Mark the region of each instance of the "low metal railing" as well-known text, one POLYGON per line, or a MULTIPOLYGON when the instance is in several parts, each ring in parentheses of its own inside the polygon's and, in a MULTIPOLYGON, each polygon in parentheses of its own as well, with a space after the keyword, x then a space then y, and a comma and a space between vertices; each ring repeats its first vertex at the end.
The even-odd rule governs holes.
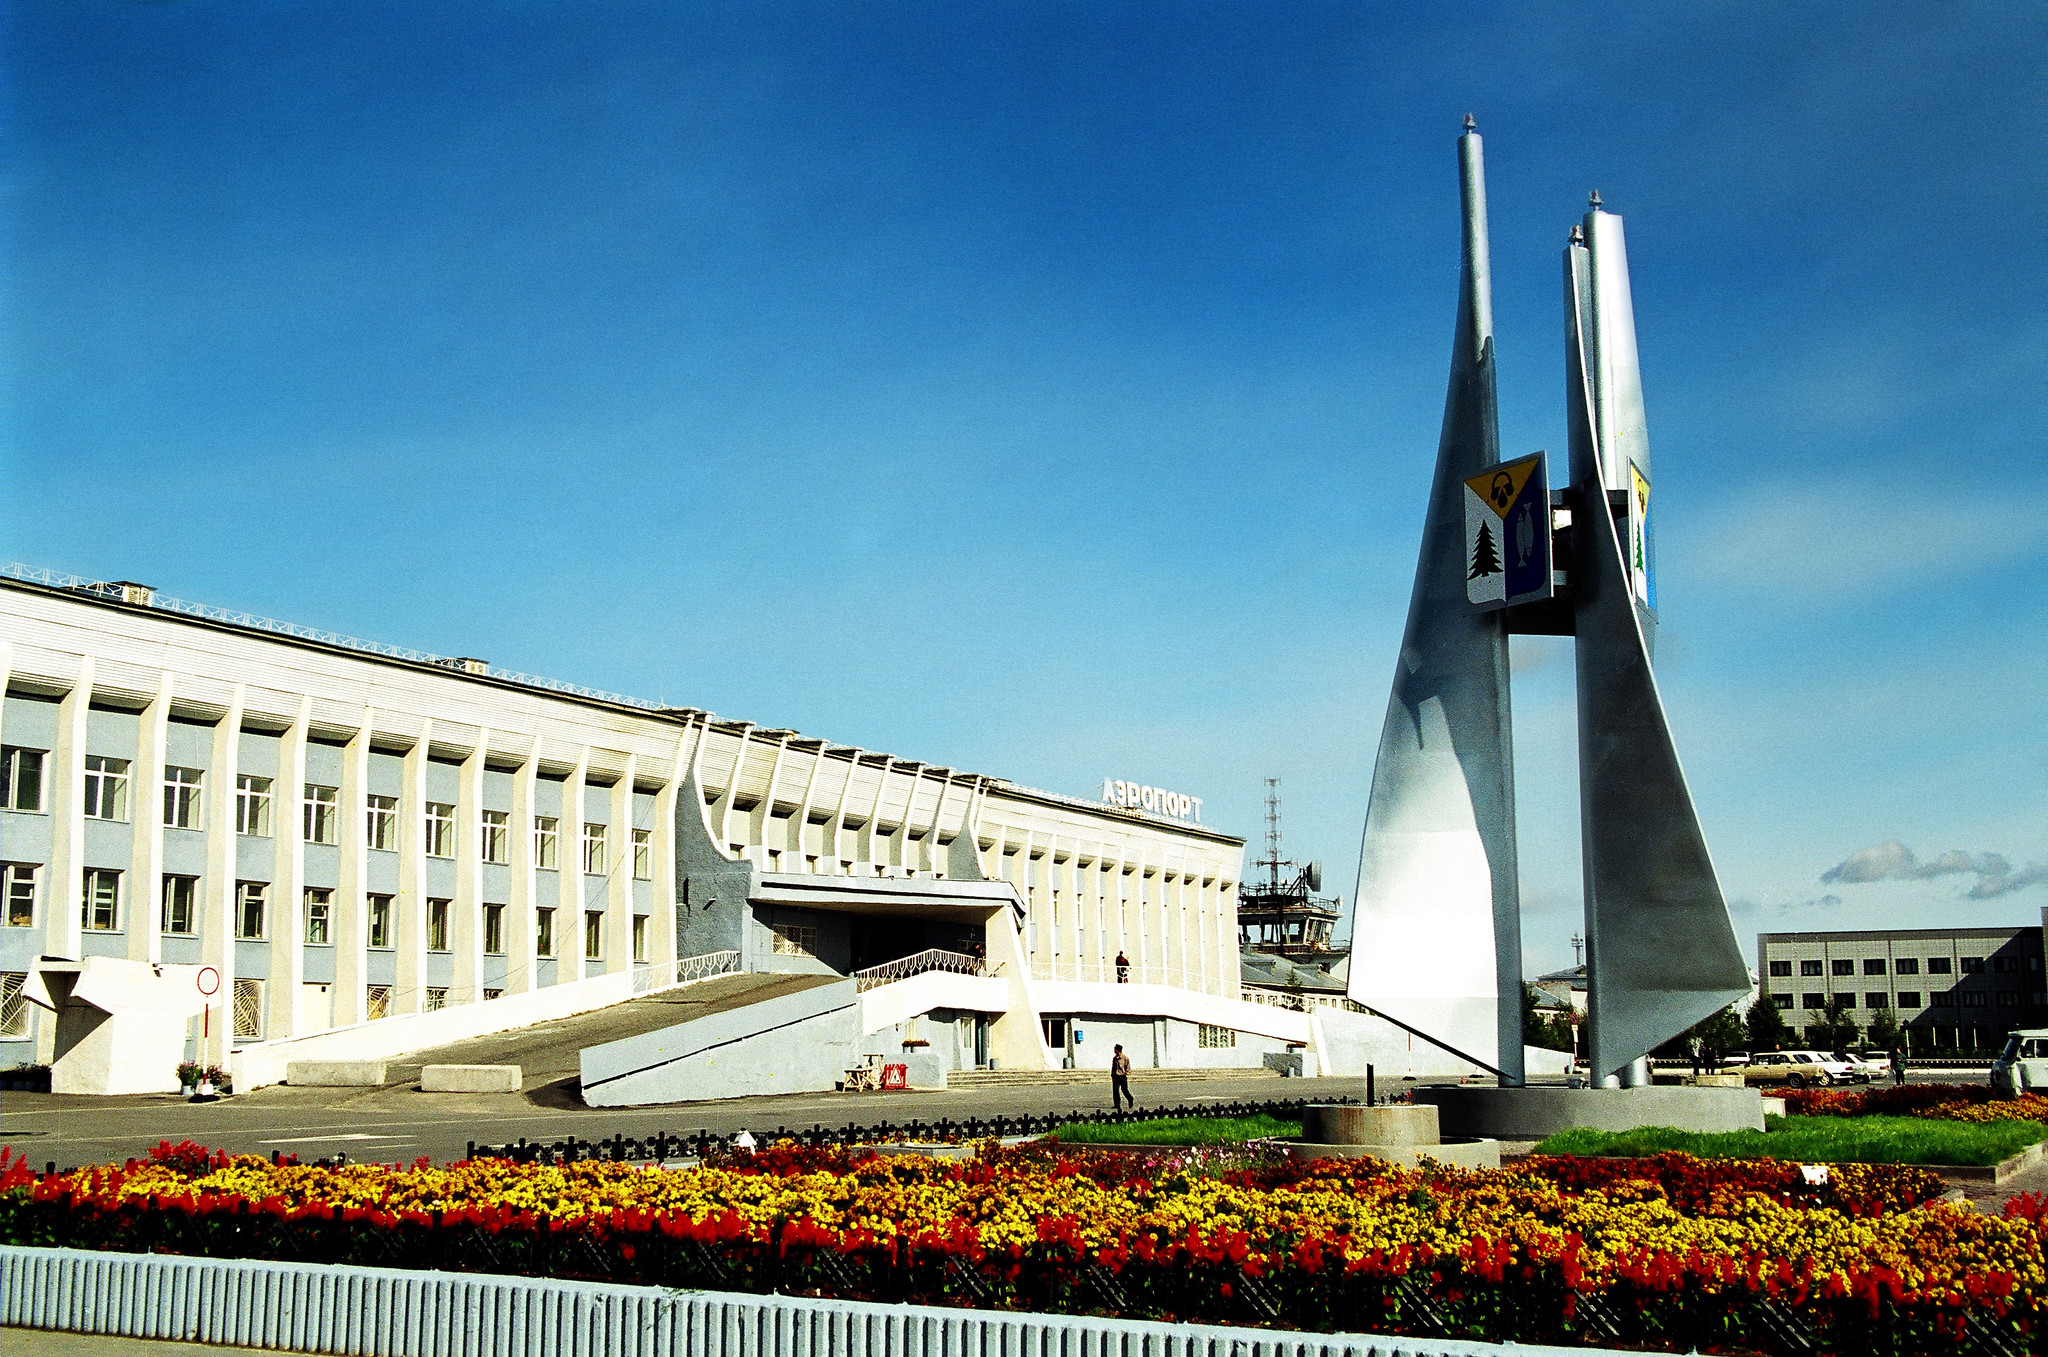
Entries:
POLYGON ((1368 1008, 1344 996, 1287 993, 1242 986, 1240 997, 1246 1001, 1301 1012, 1308 1012, 1315 1008, 1327 1008, 1354 1013, 1369 1013, 1368 1008))
POLYGON ((943 949, 927 949, 912 955, 853 972, 858 991, 863 992, 923 973, 941 971, 977 976, 986 974, 986 962, 981 958, 943 949))
POLYGON ((637 969, 634 974, 634 993, 645 993, 737 972, 741 969, 741 953, 736 950, 722 950, 637 969))
POLYGON ((1039 957, 1032 962, 1032 979, 1040 981, 1076 981, 1098 983, 1154 984, 1204 993, 1216 993, 1218 983, 1193 970, 1132 960, 1121 966, 1112 958, 1039 957))

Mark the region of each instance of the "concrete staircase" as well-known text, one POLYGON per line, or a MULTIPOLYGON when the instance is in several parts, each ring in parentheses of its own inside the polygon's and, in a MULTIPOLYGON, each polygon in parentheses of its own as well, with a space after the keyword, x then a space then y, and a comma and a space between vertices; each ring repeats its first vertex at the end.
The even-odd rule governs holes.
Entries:
MULTIPOLYGON (((1033 1086, 1108 1086, 1109 1074, 1102 1070, 998 1070, 951 1070, 947 1076, 947 1088, 958 1089, 1033 1086)), ((1150 1085, 1167 1085, 1252 1079, 1282 1078, 1277 1071, 1262 1067, 1236 1068, 1134 1069, 1130 1078, 1134 1089, 1150 1085)))

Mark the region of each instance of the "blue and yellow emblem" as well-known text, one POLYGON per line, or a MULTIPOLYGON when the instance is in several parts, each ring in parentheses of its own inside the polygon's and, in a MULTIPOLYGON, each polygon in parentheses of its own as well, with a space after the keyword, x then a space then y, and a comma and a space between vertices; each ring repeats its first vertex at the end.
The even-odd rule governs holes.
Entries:
POLYGON ((1552 596, 1550 499, 1543 453, 1501 463, 1465 481, 1465 548, 1463 560, 1468 600, 1477 607, 1490 610, 1552 596))

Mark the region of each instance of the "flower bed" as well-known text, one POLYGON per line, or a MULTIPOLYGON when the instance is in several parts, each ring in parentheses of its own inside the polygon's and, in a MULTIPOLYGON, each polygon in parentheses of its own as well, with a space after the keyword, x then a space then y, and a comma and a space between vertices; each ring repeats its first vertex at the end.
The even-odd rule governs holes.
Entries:
POLYGON ((1536 1159, 1494 1172, 1404 1171, 1376 1161, 1321 1161, 1219 1169, 1185 1157, 1086 1152, 1038 1142, 959 1163, 780 1147, 681 1172, 598 1162, 549 1167, 480 1159, 442 1167, 300 1166, 164 1145, 150 1161, 42 1177, 0 1156, 0 1239, 12 1243, 606 1279, 698 1288, 1484 1339, 1803 1353, 1913 1354, 1946 1351, 1988 1324, 2008 1350, 2029 1350, 2048 1285, 2041 1258, 2046 1211, 2022 1209, 1998 1220, 1931 1201, 1943 1184, 1914 1168, 1845 1165, 1814 1186, 1790 1163, 1711 1163, 1674 1155, 1643 1161, 1536 1159))
POLYGON ((2007 1098, 1986 1085, 1912 1085, 1855 1089, 1786 1089, 1783 1095, 1788 1113, 1805 1116, 1853 1117, 1871 1115, 1907 1116, 1981 1123, 2001 1120, 2048 1121, 2048 1097, 2030 1093, 2007 1098))

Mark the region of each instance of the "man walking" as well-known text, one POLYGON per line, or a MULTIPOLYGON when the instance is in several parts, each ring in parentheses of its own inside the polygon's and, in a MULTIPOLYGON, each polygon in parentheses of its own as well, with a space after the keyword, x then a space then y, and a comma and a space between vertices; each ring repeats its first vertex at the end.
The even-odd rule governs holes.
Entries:
POLYGON ((1113 1110, 1122 1111, 1125 1101, 1135 1110, 1135 1099, 1132 1094, 1129 1081, 1131 1062, 1122 1045, 1118 1044, 1114 1048, 1111 1070, 1113 1105, 1113 1110))
POLYGON ((1127 956, 1121 949, 1115 959, 1116 974, 1118 983, 1128 983, 1129 975, 1129 961, 1127 956))

